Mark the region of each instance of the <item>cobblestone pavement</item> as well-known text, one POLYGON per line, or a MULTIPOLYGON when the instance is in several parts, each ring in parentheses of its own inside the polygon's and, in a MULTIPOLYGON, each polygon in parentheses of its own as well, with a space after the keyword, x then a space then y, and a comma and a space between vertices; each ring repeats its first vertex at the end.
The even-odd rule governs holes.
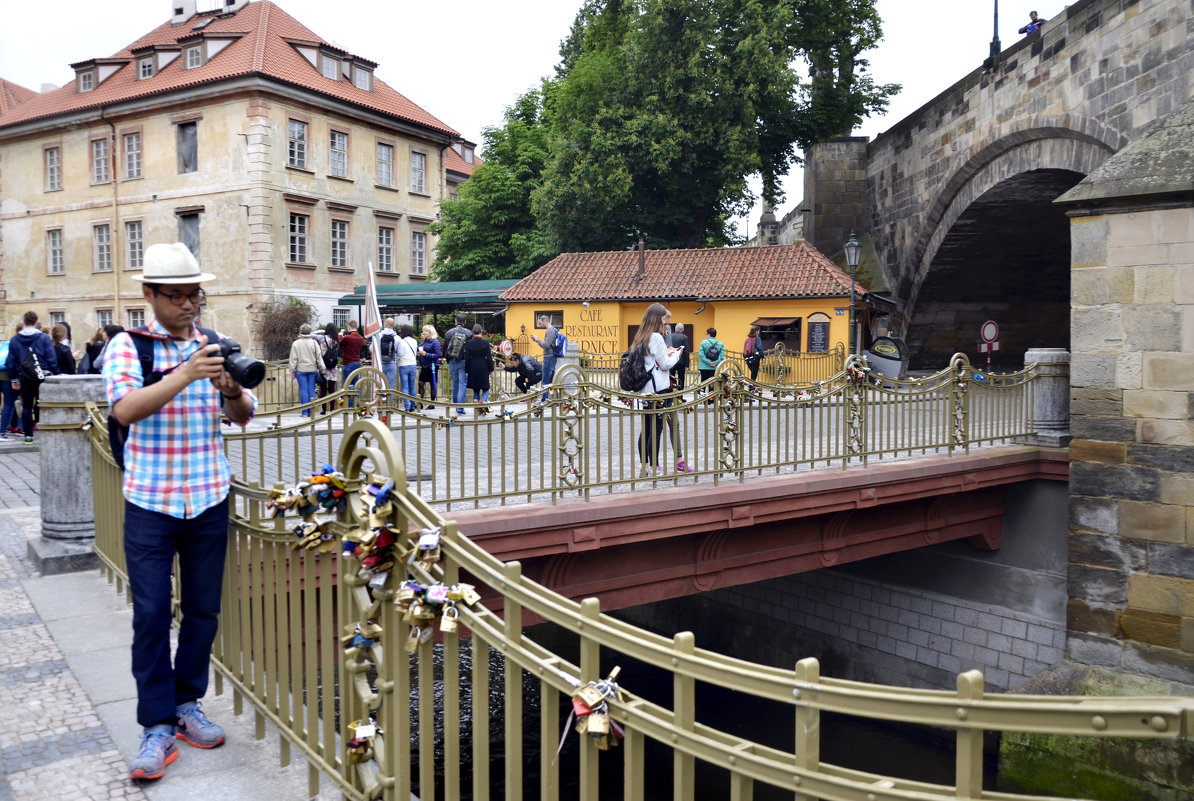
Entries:
MULTIPOLYGON (((39 454, 35 448, 1 448, 8 469, 0 472, 0 633, 4 647, 0 649, 0 801, 171 801, 262 798, 264 788, 275 799, 307 799, 307 770, 300 759, 287 768, 279 767, 277 737, 255 740, 253 714, 234 716, 231 692, 205 699, 205 711, 228 731, 228 742, 221 748, 203 752, 180 744, 181 755, 160 781, 135 783, 127 778, 127 760, 136 754, 140 733, 135 721, 135 691, 129 667, 131 612, 123 597, 97 571, 44 577, 37 574, 26 554, 29 541, 40 535, 39 454)), ((320 798, 340 798, 324 780, 320 798)))

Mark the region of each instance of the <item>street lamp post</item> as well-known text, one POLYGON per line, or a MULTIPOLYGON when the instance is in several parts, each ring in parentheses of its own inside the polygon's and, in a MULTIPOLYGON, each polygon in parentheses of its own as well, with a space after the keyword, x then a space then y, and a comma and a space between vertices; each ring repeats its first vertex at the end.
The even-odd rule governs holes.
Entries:
POLYGON ((852 230, 849 239, 843 247, 845 254, 847 265, 850 271, 851 283, 849 318, 849 351, 852 356, 856 351, 855 298, 856 273, 860 260, 862 246, 852 230))

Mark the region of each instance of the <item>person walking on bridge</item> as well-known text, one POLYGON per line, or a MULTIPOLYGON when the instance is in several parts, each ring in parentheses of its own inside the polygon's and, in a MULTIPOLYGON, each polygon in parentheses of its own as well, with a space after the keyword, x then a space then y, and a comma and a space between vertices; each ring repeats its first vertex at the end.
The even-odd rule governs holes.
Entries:
POLYGON ((642 392, 648 396, 643 402, 644 410, 652 412, 643 416, 643 430, 638 437, 638 451, 641 469, 640 477, 648 477, 658 469, 661 433, 665 424, 662 411, 670 403, 650 396, 670 392, 670 371, 680 358, 681 351, 666 344, 664 333, 670 319, 670 313, 662 304, 652 303, 645 311, 638 331, 629 350, 643 354, 646 372, 652 377, 642 392))

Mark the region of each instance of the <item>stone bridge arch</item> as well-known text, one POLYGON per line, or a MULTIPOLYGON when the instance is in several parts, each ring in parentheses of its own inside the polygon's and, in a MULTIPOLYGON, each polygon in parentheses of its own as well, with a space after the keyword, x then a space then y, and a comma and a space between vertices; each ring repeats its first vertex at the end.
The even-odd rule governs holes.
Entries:
POLYGON ((905 335, 918 361, 926 367, 943 363, 956 351, 971 351, 982 321, 994 318, 1000 323, 1002 350, 997 360, 1008 367, 1018 366, 1029 347, 1069 347, 1069 231, 1065 214, 1051 203, 1125 144, 1120 136, 1090 121, 1041 121, 1045 123, 1003 135, 979 148, 945 180, 924 218, 909 261, 915 268, 905 273, 896 293, 903 300, 906 311, 905 335))

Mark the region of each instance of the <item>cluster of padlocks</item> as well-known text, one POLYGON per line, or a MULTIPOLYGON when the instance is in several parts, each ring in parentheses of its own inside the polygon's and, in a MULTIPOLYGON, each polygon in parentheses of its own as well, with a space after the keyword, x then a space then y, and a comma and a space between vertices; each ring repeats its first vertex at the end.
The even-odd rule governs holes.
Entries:
POLYGON ((420 643, 428 642, 434 636, 435 620, 439 620, 438 631, 454 634, 457 630, 459 617, 458 602, 471 606, 480 600, 480 596, 472 586, 467 584, 446 585, 438 582, 429 586, 424 586, 409 578, 400 586, 395 602, 396 610, 402 612, 404 621, 411 624, 405 647, 408 653, 416 652, 420 643))
POLYGON ((343 510, 347 497, 344 475, 326 462, 319 473, 314 474, 307 480, 285 489, 272 489, 265 510, 267 519, 282 516, 289 512, 296 513, 303 519, 289 528, 298 540, 292 547, 327 553, 335 551, 335 537, 329 526, 330 521, 320 521, 315 516, 321 512, 332 513, 343 510))
POLYGON ((624 694, 616 681, 620 668, 615 666, 605 680, 587 682, 576 689, 572 696, 572 710, 569 721, 576 719, 575 731, 593 742, 599 750, 607 750, 618 745, 620 740, 624 737, 624 731, 619 724, 611 719, 608 702, 614 700, 625 701, 624 694))

